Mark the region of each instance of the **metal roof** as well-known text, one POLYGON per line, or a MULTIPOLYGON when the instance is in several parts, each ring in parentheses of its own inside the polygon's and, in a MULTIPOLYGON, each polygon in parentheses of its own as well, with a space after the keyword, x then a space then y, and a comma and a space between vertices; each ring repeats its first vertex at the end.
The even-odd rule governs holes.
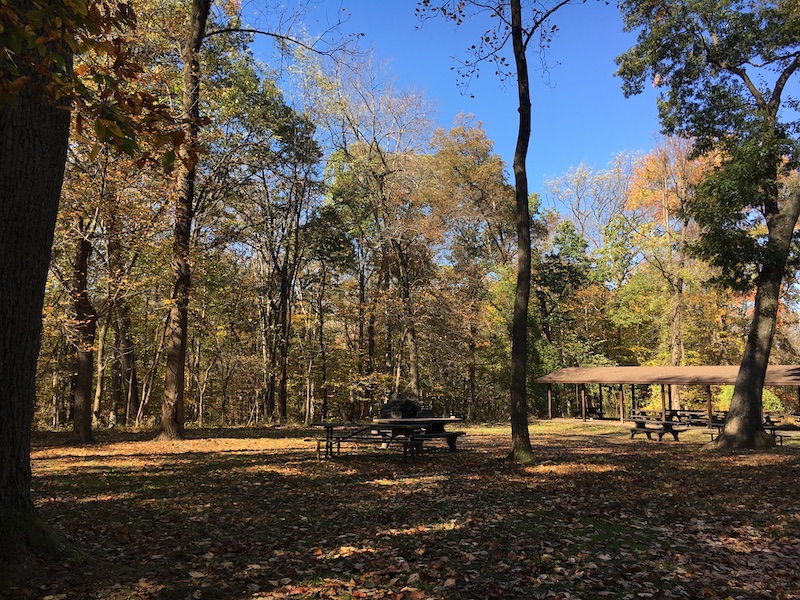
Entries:
MULTIPOLYGON (((616 367, 579 367, 565 368, 536 379, 534 383, 589 384, 653 384, 676 385, 734 385, 740 366, 686 366, 678 367, 664 366, 660 367, 640 366, 618 366, 616 367)), ((770 365, 767 369, 765 386, 800 386, 800 365, 770 365)))

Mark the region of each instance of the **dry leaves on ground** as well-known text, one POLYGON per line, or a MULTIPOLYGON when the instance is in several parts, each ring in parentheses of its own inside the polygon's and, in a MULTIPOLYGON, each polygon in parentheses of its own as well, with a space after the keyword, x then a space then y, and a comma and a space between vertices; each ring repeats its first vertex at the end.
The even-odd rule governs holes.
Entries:
POLYGON ((86 558, 68 561, 47 561, 7 593, 10 598, 82 599, 305 598, 465 599, 472 598, 800 598, 800 446, 789 445, 766 453, 717 454, 700 451, 702 440, 689 433, 677 443, 628 440, 625 431, 613 425, 560 421, 531 425, 537 463, 523 468, 505 461, 510 437, 506 428, 469 428, 456 454, 434 444, 417 462, 404 464, 399 452, 368 447, 346 447, 334 461, 316 461, 315 445, 305 440, 315 432, 287 429, 191 432, 192 439, 168 444, 114 433, 92 447, 65 447, 39 436, 33 453, 34 497, 42 517, 62 530, 86 558))

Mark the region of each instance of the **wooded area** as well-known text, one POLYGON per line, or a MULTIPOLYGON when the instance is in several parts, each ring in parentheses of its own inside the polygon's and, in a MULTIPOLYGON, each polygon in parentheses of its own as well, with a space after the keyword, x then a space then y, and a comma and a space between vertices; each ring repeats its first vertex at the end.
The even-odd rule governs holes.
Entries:
MULTIPOLYGON (((162 439, 181 439, 189 428, 307 424, 319 419, 365 420, 394 391, 415 396, 437 415, 457 415, 470 422, 512 420, 513 459, 532 461, 527 418, 548 413, 544 391, 531 384, 537 376, 570 366, 742 364, 734 390, 715 389, 717 404, 729 411, 717 447, 761 448, 775 443, 762 429, 761 410, 798 412, 796 391, 762 391, 766 365, 799 363, 796 226, 800 207, 796 75, 800 62, 800 13, 792 2, 626 0, 619 4, 626 24, 639 38, 618 60, 620 81, 626 95, 652 84, 662 91, 659 109, 665 135, 646 155, 620 153, 601 171, 580 165, 532 190, 524 166, 531 135, 527 53, 547 50, 560 8, 579 0, 544 3, 422 1, 417 6, 421 18, 486 19, 487 34, 474 45, 465 69, 494 68, 518 90, 520 121, 512 176, 477 119, 467 114, 441 129, 425 94, 393 85, 386 66, 358 49, 336 24, 312 37, 302 25, 302 10, 270 5, 261 24, 244 24, 240 5, 209 0, 108 2, 26 0, 0 8, 4 53, 0 91, 0 224, 0 514, 0 533, 26 546, 41 528, 30 497, 30 429, 70 430, 72 443, 90 443, 100 428, 158 431, 162 439), (273 63, 255 60, 254 41, 274 43, 273 63)), ((689 408, 704 401, 681 389, 678 404, 689 408)))
MULTIPOLYGON (((187 308, 185 419, 192 426, 314 420, 323 416, 364 417, 394 389, 411 392, 443 414, 457 413, 473 420, 503 419, 507 413, 509 334, 516 254, 512 191, 502 162, 478 122, 466 116, 447 130, 436 130, 423 95, 395 88, 378 74, 385 67, 367 61, 350 70, 327 71, 314 53, 295 53, 297 99, 283 95, 273 73, 257 63, 248 49, 252 34, 221 33, 207 39, 201 53, 201 97, 196 170, 186 259, 191 266, 192 299, 187 308)), ((738 364, 751 317, 752 296, 708 288, 709 265, 686 254, 682 245, 697 238, 699 226, 685 215, 685 204, 709 167, 709 159, 691 158, 691 143, 667 137, 646 156, 619 155, 601 172, 580 165, 531 198, 534 239, 529 376, 537 376, 564 366, 616 364, 738 364), (545 197, 560 209, 543 209, 545 197)), ((43 350, 38 373, 37 424, 58 427, 72 422, 77 407, 89 403, 97 425, 154 425, 161 421, 170 325, 164 322, 176 292, 174 241, 187 234, 174 229, 182 166, 195 162, 177 158, 173 172, 101 146, 96 132, 82 130, 83 143, 71 146, 46 299, 43 350)), ((140 8, 133 46, 145 72, 134 82, 151 94, 180 93, 180 57, 169 54, 186 30, 184 4, 140 8)), ((793 287, 787 284, 774 358, 787 365, 797 361, 793 287)), ((212 14, 211 30, 225 28, 231 15, 212 14)), ((530 389, 534 413, 543 411, 541 391, 530 389)))

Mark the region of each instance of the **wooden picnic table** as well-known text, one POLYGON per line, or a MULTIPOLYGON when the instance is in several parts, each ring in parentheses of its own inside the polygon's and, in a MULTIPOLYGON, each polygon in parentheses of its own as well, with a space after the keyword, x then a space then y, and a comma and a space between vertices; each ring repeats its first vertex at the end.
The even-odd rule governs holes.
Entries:
MULTIPOLYGON (((324 458, 334 457, 334 446, 338 455, 342 443, 377 443, 387 447, 392 444, 400 444, 403 448, 404 462, 410 456, 413 461, 421 451, 424 440, 445 439, 451 452, 457 450, 456 441, 464 432, 446 430, 446 425, 463 422, 461 418, 453 417, 423 417, 421 418, 378 418, 369 423, 320 422, 311 425, 324 427, 326 432, 324 440, 324 458)), ((318 444, 318 458, 321 458, 320 444, 318 444)))
POLYGON ((728 411, 712 411, 709 421, 709 411, 695 410, 675 409, 668 412, 672 418, 686 423, 692 425, 706 425, 724 422, 728 411))
MULTIPOLYGON (((763 429, 775 438, 776 444, 783 445, 784 438, 798 437, 792 433, 800 433, 800 429, 795 426, 787 425, 779 425, 774 423, 768 417, 762 425, 763 429)), ((709 435, 712 441, 721 434, 725 426, 724 422, 714 423, 703 432, 709 435)))
POLYGON ((634 425, 630 430, 630 436, 633 440, 636 434, 645 434, 649 440, 654 432, 658 436, 658 441, 661 441, 665 434, 671 434, 677 442, 679 439, 679 434, 684 431, 688 430, 686 424, 676 420, 668 419, 655 419, 645 415, 635 415, 625 420, 632 421, 634 425))

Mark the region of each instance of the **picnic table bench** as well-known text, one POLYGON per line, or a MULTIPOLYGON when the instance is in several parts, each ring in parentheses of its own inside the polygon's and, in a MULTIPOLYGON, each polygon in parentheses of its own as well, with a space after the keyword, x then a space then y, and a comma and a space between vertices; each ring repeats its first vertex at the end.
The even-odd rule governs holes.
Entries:
POLYGON ((413 460, 422 452, 424 441, 442 439, 446 441, 451 452, 457 450, 456 441, 461 436, 466 434, 462 431, 447 431, 444 427, 448 424, 462 422, 457 418, 426 417, 428 418, 398 418, 376 419, 370 424, 326 422, 315 423, 311 425, 325 427, 325 438, 317 441, 317 457, 321 459, 323 455, 322 447, 324 443, 324 458, 331 458, 340 453, 341 443, 374 443, 386 448, 395 445, 402 446, 404 463, 408 461, 409 457, 413 460))
POLYGON ((634 439, 637 434, 642 434, 646 435, 648 439, 652 439, 652 434, 656 434, 659 442, 667 434, 671 434, 675 441, 679 441, 679 434, 689 429, 689 427, 674 420, 655 419, 645 415, 635 415, 625 420, 632 421, 634 425, 630 430, 630 439, 634 439))
MULTIPOLYGON (((762 425, 765 431, 771 434, 775 440, 777 445, 782 446, 785 438, 796 438, 800 436, 800 429, 794 426, 776 425, 770 422, 762 425)), ((724 428, 724 423, 716 423, 704 431, 705 434, 710 436, 711 441, 714 441, 720 434, 724 428)))

